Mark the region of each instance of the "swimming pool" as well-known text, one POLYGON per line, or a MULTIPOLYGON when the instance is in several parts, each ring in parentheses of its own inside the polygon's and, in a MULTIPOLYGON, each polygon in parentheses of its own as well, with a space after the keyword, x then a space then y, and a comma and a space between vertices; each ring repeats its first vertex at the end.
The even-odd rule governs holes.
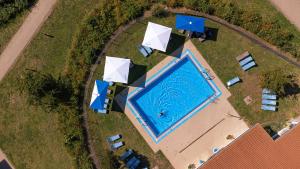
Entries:
POLYGON ((129 94, 129 105, 135 116, 147 131, 155 142, 158 142, 170 132, 178 127, 196 112, 203 108, 208 104, 221 95, 220 91, 211 79, 209 80, 208 74, 205 70, 195 58, 190 51, 186 51, 182 58, 171 62, 157 73, 148 79, 144 88, 138 89, 129 94))

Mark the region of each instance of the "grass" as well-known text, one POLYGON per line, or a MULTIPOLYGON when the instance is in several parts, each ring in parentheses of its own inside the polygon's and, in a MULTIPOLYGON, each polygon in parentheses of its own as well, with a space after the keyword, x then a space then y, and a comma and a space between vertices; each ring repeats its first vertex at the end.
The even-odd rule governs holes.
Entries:
POLYGON ((285 16, 273 6, 269 0, 228 0, 235 3, 240 7, 240 8, 252 11, 256 11, 257 13, 261 14, 264 19, 272 20, 277 19, 281 26, 283 27, 295 35, 294 39, 292 41, 296 43, 298 48, 300 48, 300 31, 292 24, 291 24, 289 20, 287 20, 285 16))
MULTIPOLYGON (((261 89, 258 82, 258 75, 263 71, 278 67, 282 67, 294 72, 300 76, 300 71, 291 65, 275 56, 264 49, 225 27, 207 20, 208 27, 218 29, 218 33, 216 41, 211 40, 201 43, 194 38, 193 42, 223 82, 224 83, 233 77, 238 75, 243 79, 243 83, 238 84, 230 89, 232 95, 229 99, 231 103, 244 119, 251 125, 258 123, 265 125, 269 125, 275 129, 279 129, 288 119, 300 113, 300 104, 298 100, 292 97, 279 99, 279 112, 264 112, 260 110, 260 97, 261 89), (251 51, 258 66, 247 72, 243 72, 234 58, 245 50, 251 51), (250 95, 254 101, 249 107, 243 102, 243 98, 250 95)), ((146 157, 152 168, 157 165, 161 168, 165 168, 169 165, 166 160, 159 160, 158 154, 154 154, 126 116, 126 115, 117 110, 113 104, 112 111, 109 115, 99 115, 91 111, 89 113, 90 129, 97 153, 101 158, 101 165, 109 169, 109 159, 111 155, 108 153, 109 149, 108 145, 105 140, 105 137, 120 133, 125 137, 122 140, 126 145, 114 154, 118 156, 126 149, 132 148, 142 155, 146 157)), ((134 25, 119 36, 106 53, 107 56, 125 57, 130 58, 133 62, 146 70, 150 69, 163 59, 166 55, 157 51, 149 57, 145 59, 138 51, 136 46, 142 42, 147 21, 143 21, 134 25)), ((150 21, 173 27, 175 19, 173 15, 165 19, 150 18, 150 21)), ((102 78, 104 65, 104 58, 102 58, 94 75, 93 80, 102 78)), ((131 72, 136 79, 145 72, 131 72)), ((88 91, 91 93, 93 85, 92 83, 88 91)))
POLYGON ((17 168, 25 169, 28 168, 32 169, 37 168, 49 169, 58 168, 74 168, 71 157, 68 154, 64 145, 64 139, 63 135, 60 131, 60 125, 58 121, 58 115, 54 112, 47 113, 39 106, 29 105, 26 101, 26 95, 19 92, 19 78, 22 72, 26 69, 35 69, 40 71, 57 75, 64 71, 65 57, 68 53, 71 46, 72 38, 77 31, 78 27, 86 13, 93 9, 100 0, 93 0, 89 1, 79 0, 66 0, 59 1, 53 13, 37 35, 22 55, 14 67, 0 83, 0 147, 8 156, 8 157, 17 168), (53 38, 46 37, 44 33, 51 34, 53 38))
MULTIPOLYGON (((106 137, 119 133, 123 135, 122 141, 126 142, 124 146, 113 155, 120 155, 126 149, 134 149, 140 156, 144 157, 143 159, 144 164, 149 164, 151 168, 158 166, 165 169, 172 168, 171 165, 161 152, 155 153, 152 150, 147 144, 142 137, 129 120, 126 115, 118 111, 118 107, 113 104, 112 111, 108 116, 102 116, 90 111, 88 115, 89 119, 90 130, 97 154, 100 158, 102 167, 107 169, 111 168, 109 160, 110 162, 109 146, 106 141, 106 137)), ((134 81, 162 60, 166 55, 159 52, 154 52, 149 58, 145 58, 137 51, 137 45, 142 42, 145 29, 147 25, 147 21, 143 21, 137 23, 121 34, 105 54, 109 56, 128 57, 133 61, 137 70, 130 75, 129 81, 134 81)), ((101 79, 104 67, 104 56, 94 75, 93 80, 97 79, 101 79)), ((151 18, 151 21, 165 25, 171 25, 174 18, 170 19, 163 19, 151 18)), ((91 93, 93 85, 92 83, 88 91, 91 93)), ((123 87, 118 86, 117 90, 123 87)))
POLYGON ((282 127, 288 119, 300 114, 300 103, 298 99, 293 96, 279 99, 279 111, 275 113, 268 112, 260 110, 261 96, 261 88, 259 84, 259 77, 261 72, 278 68, 283 68, 296 73, 298 78, 300 77, 300 70, 297 68, 280 59, 264 49, 232 31, 227 28, 211 22, 207 22, 208 27, 218 29, 218 36, 216 41, 207 41, 201 44, 196 40, 193 40, 194 43, 217 74, 224 84, 229 80, 235 76, 239 76, 243 81, 242 83, 235 86, 230 89, 232 95, 229 99, 231 103, 244 119, 251 125, 258 123, 265 125, 269 125, 276 130, 282 127), (258 66, 247 72, 243 72, 234 58, 247 49, 253 56, 258 66), (250 95, 253 99, 253 104, 247 106, 243 101, 244 97, 250 95))
POLYGON ((9 41, 12 37, 17 31, 27 16, 27 14, 30 12, 26 11, 25 11, 20 14, 21 15, 16 16, 16 18, 11 20, 9 23, 2 27, 0 27, 0 53, 1 53, 9 41))

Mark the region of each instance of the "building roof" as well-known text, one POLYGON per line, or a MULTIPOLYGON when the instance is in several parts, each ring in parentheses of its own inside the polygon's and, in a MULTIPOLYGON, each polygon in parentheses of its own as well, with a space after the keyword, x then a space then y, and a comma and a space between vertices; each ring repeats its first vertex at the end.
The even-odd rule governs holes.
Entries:
POLYGON ((236 169, 256 169, 260 168, 267 169, 273 169, 271 168, 282 169, 290 168, 292 169, 296 168, 300 168, 300 163, 299 159, 300 155, 300 125, 298 125, 282 136, 276 140, 273 140, 263 128, 261 125, 257 124, 242 135, 230 144, 225 147, 212 157, 199 168, 204 169, 223 169, 227 168, 236 169))

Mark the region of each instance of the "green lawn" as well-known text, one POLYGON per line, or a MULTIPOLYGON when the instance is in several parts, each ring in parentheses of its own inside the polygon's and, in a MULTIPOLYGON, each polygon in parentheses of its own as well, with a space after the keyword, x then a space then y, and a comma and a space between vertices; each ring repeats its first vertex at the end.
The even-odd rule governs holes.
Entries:
MULTIPOLYGON (((272 54, 236 33, 218 24, 208 21, 207 22, 208 27, 214 28, 218 30, 217 41, 212 40, 201 43, 196 40, 192 40, 199 50, 204 56, 213 69, 224 83, 231 78, 238 75, 243 79, 243 83, 238 84, 230 89, 231 94, 230 101, 235 108, 251 126, 256 123, 261 123, 265 125, 270 125, 275 129, 279 129, 288 118, 300 113, 300 103, 297 99, 289 98, 279 99, 279 112, 264 112, 260 110, 260 96, 261 89, 258 82, 258 74, 264 70, 279 67, 283 67, 300 75, 300 71, 272 54), (247 72, 243 72, 234 58, 245 50, 250 51, 253 55, 258 66, 247 72), (248 106, 244 105, 243 98, 249 94, 253 99, 254 103, 248 106)), ((113 103, 112 110, 109 115, 99 115, 91 111, 89 113, 90 129, 98 155, 101 157, 101 165, 109 169, 109 160, 108 145, 105 140, 105 137, 119 133, 125 137, 122 140, 126 145, 114 154, 119 155, 126 149, 132 148, 142 155, 147 157, 151 167, 158 165, 162 168, 166 168, 168 165, 165 160, 159 160, 158 155, 154 154, 128 119, 125 114, 121 113, 113 103)), ((142 68, 149 70, 166 56, 162 53, 156 52, 148 58, 144 58, 137 50, 137 45, 142 42, 147 20, 136 24, 120 35, 105 55, 130 58, 134 63, 138 65, 135 71, 130 71, 135 80, 145 72, 142 68)), ((150 20, 167 26, 174 27, 175 18, 172 16, 164 19, 150 18, 150 20)), ((103 57, 92 80, 101 79, 104 67, 104 59, 103 57)), ((93 85, 92 83, 88 92, 91 93, 93 85)))
POLYGON ((32 42, 22 55, 10 73, 1 81, 0 86, 0 147, 8 156, 8 157, 16 167, 21 169, 25 168, 32 169, 65 169, 74 168, 72 161, 64 146, 64 138, 59 129, 60 127, 56 112, 47 113, 39 106, 29 105, 26 101, 26 96, 18 91, 19 83, 19 75, 26 69, 36 69, 42 72, 49 72, 57 76, 64 71, 65 58, 69 51, 74 34, 78 31, 78 27, 86 13, 93 9, 100 0, 92 0, 88 1, 80 0, 64 0, 59 1, 53 13, 32 42), (52 35, 53 38, 45 36, 44 33, 52 35))
POLYGON ((269 0, 227 0, 229 1, 237 3, 239 7, 247 10, 254 11, 255 11, 263 16, 262 17, 266 19, 271 20, 277 19, 282 27, 285 27, 288 31, 292 32, 295 36, 293 40, 293 41, 297 43, 298 48, 300 48, 300 33, 295 26, 288 21, 283 14, 274 7, 269 0))
POLYGON ((6 25, 2 27, 0 27, 0 53, 2 52, 6 45, 12 37, 17 31, 22 24, 26 17, 27 17, 28 11, 25 11, 23 12, 9 23, 6 25))

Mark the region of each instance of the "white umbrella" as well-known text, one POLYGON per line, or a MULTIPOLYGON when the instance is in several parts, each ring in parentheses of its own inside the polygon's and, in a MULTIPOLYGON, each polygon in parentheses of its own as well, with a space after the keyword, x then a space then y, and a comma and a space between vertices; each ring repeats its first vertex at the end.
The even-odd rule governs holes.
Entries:
POLYGON ((106 56, 105 66, 104 71, 103 79, 104 81, 113 82, 127 83, 128 81, 129 70, 131 61, 128 59, 114 57, 106 56))
POLYGON ((142 45, 165 52, 166 52, 167 47, 170 37, 172 30, 172 28, 171 28, 157 24, 150 22, 148 22, 148 24, 144 38, 142 45))

